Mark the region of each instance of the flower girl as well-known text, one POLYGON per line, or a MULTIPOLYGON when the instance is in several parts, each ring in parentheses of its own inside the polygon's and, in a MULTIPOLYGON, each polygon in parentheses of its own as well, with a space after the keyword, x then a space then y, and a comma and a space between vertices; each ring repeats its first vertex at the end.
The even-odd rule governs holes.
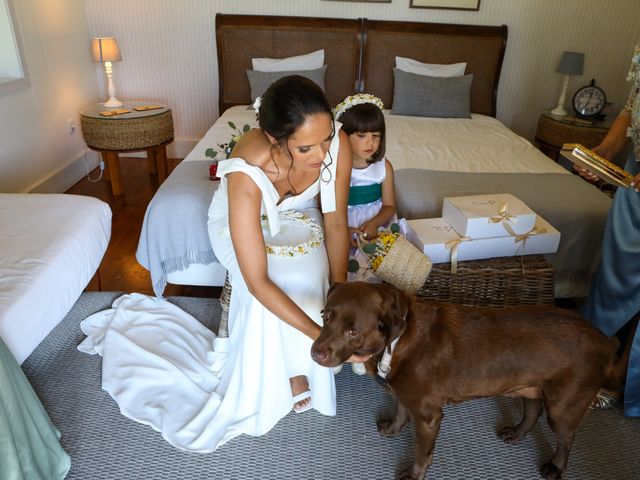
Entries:
MULTIPOLYGON (((348 205, 348 223, 353 247, 350 256, 350 262, 357 261, 360 266, 357 271, 349 273, 349 281, 359 281, 380 282, 368 266, 366 256, 357 247, 358 241, 369 242, 377 237, 379 229, 389 226, 396 218, 395 195, 393 168, 385 156, 385 121, 383 113, 383 102, 378 98, 370 94, 361 93, 348 97, 335 108, 335 119, 342 123, 342 130, 348 134, 352 151, 352 169, 348 205)), ((364 374, 364 364, 353 363, 353 368, 355 373, 364 374)))
MULTIPOLYGON (((348 97, 335 108, 335 118, 342 123, 342 130, 348 134, 352 150, 352 168, 348 206, 348 220, 352 242, 355 247, 358 236, 365 241, 372 241, 378 234, 378 230, 387 226, 396 220, 395 194, 393 169, 389 161, 385 156, 385 123, 382 100, 372 95, 363 93, 348 97)), ((361 275, 351 276, 350 280, 364 280, 361 275)))

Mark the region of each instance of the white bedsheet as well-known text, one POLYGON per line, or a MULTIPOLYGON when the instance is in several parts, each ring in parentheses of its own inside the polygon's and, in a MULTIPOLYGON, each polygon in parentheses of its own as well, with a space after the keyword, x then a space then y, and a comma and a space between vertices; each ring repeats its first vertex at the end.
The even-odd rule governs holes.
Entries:
MULTIPOLYGON (((510 130, 496 118, 472 113, 472 119, 449 119, 394 115, 385 111, 386 131, 386 153, 395 170, 406 168, 423 168, 433 170, 462 172, 521 173, 570 173, 543 154, 528 141, 510 130)), ((223 114, 207 132, 184 161, 208 160, 204 153, 209 148, 216 148, 218 143, 226 143, 231 139, 232 131, 227 122, 232 121, 240 130, 245 123, 257 127, 254 110, 245 106, 236 106, 226 110, 223 114)), ((220 152, 218 158, 224 158, 220 152)))
POLYGON ((21 364, 41 341, 66 315, 96 271, 105 252, 111 235, 111 210, 106 203, 91 197, 61 194, 0 194, 0 336, 21 364))

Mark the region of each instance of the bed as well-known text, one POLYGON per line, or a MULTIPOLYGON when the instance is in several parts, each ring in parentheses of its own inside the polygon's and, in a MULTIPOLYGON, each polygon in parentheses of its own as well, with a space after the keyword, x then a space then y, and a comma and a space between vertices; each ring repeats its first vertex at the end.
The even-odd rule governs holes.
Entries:
POLYGON ((0 323, 0 336, 19 363, 23 362, 42 340, 66 315, 96 272, 108 245, 111 233, 111 210, 106 203, 91 197, 62 194, 0 194, 0 323))
POLYGON ((558 253, 547 257, 556 272, 556 297, 578 297, 586 295, 591 277, 599 262, 601 237, 611 200, 608 196, 564 169, 536 149, 530 142, 514 133, 495 118, 498 83, 506 45, 507 31, 505 26, 448 25, 408 22, 231 15, 217 14, 216 33, 219 71, 219 105, 222 115, 157 192, 146 213, 137 255, 139 262, 150 270, 155 293, 160 296, 167 282, 191 285, 223 285, 224 269, 217 263, 208 243, 206 227, 208 205, 217 183, 208 180, 208 160, 204 151, 229 140, 231 132, 227 123, 255 125, 255 114, 247 105, 251 103, 251 90, 246 71, 251 69, 251 59, 259 57, 282 58, 324 49, 326 69, 324 80, 327 96, 333 104, 356 91, 365 91, 381 98, 385 102, 387 127, 387 154, 395 168, 398 214, 408 219, 440 217, 443 196, 495 193, 510 193, 521 199, 563 233, 558 253), (466 63, 465 75, 473 75, 468 95, 469 118, 428 117, 393 113, 400 104, 404 91, 393 91, 400 83, 393 70, 396 55, 434 64, 466 63))

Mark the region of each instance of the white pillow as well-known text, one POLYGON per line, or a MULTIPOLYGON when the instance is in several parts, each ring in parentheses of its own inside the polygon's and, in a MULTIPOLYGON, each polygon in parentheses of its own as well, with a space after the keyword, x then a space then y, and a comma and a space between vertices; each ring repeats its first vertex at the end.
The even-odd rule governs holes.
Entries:
POLYGON ((314 52, 302 55, 289 57, 281 59, 263 58, 252 58, 252 64, 253 70, 257 71, 266 72, 292 71, 299 70, 314 70, 323 67, 324 63, 324 50, 322 49, 314 52))
POLYGON ((455 77, 464 75, 467 63, 464 62, 446 65, 424 63, 410 58, 395 56, 396 68, 405 72, 434 77, 455 77))

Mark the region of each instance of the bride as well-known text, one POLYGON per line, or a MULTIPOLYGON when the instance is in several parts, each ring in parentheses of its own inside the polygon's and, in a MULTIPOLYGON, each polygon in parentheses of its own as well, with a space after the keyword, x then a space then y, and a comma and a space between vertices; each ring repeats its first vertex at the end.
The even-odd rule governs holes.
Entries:
POLYGON ((336 415, 335 387, 332 370, 312 362, 309 348, 320 332, 321 314, 330 281, 345 282, 349 243, 346 211, 351 168, 351 156, 348 139, 333 118, 330 106, 323 92, 315 83, 301 76, 288 76, 276 81, 257 102, 259 127, 244 135, 233 151, 231 159, 221 162, 217 172, 222 178, 209 209, 209 233, 216 257, 229 273, 232 289, 229 312, 229 339, 216 339, 229 354, 223 371, 221 384, 225 386, 223 403, 233 404, 237 410, 220 424, 228 432, 263 435, 291 410, 300 412, 313 408, 325 415, 336 415))
MULTIPOLYGON (((306 78, 291 75, 278 80, 265 92, 259 110, 259 128, 247 132, 236 145, 231 158, 220 163, 218 173, 222 179, 209 207, 208 231, 216 257, 228 271, 232 288, 228 319, 229 338, 218 337, 176 305, 139 294, 124 295, 114 301, 112 309, 101 311, 84 320, 81 326, 87 337, 77 348, 86 353, 103 355, 102 385, 118 403, 121 413, 161 432, 165 439, 180 449, 203 452, 211 451, 240 434, 263 435, 292 410, 300 412, 313 408, 325 415, 335 415, 336 403, 333 371, 312 361, 310 354, 311 344, 319 334, 323 308, 329 283, 345 281, 349 245, 346 210, 351 168, 350 144, 336 121, 321 88, 306 78)), ((367 360, 358 356, 350 361, 367 360)))

